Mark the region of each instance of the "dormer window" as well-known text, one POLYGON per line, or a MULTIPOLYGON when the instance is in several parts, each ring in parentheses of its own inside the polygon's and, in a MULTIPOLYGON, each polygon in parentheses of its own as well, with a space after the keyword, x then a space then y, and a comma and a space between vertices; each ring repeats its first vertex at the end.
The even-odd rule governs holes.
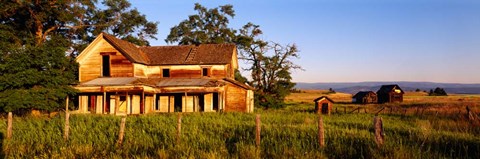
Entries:
POLYGON ((170 77, 170 69, 162 69, 162 75, 165 79, 165 77, 170 77))
POLYGON ((202 68, 202 75, 203 77, 207 77, 210 76, 209 69, 210 68, 202 68))

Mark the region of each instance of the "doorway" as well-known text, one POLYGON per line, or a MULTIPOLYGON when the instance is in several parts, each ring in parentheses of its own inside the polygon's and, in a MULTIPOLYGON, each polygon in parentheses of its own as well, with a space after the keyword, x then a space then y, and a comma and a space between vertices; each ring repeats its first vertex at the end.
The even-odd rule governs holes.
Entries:
POLYGON ((180 94, 175 94, 174 97, 174 112, 182 112, 182 102, 183 104, 182 99, 182 95, 180 94))
POLYGON ((322 114, 328 114, 329 110, 328 108, 329 104, 327 103, 322 103, 322 114))

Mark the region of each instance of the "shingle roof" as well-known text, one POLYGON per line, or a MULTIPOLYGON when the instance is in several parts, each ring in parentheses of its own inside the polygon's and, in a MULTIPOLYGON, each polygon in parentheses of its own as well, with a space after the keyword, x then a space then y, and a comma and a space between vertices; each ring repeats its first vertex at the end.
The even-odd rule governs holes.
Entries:
POLYGON ((113 46, 118 50, 123 53, 123 55, 133 62, 144 64, 149 64, 149 60, 147 56, 135 45, 131 43, 117 38, 108 34, 104 33, 102 33, 105 40, 106 40, 113 46))
POLYGON ((169 65, 192 64, 229 64, 232 59, 233 53, 236 48, 235 44, 206 44, 194 45, 172 46, 146 46, 140 47, 133 44, 129 42, 119 39, 111 35, 105 34, 107 33, 102 33, 103 37, 112 45, 133 62, 138 63, 149 65, 169 65))
POLYGON ((371 91, 361 91, 357 93, 351 98, 354 98, 361 97, 359 98, 364 97, 371 93, 375 95, 376 95, 375 92, 371 91))

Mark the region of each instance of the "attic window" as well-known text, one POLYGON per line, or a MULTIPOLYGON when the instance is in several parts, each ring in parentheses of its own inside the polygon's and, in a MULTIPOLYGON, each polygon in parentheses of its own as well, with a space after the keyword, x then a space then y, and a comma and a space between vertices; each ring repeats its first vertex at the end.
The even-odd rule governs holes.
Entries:
POLYGON ((102 58, 102 75, 105 77, 109 77, 110 75, 110 56, 108 55, 103 55, 102 58))
POLYGON ((202 68, 202 76, 207 77, 205 76, 209 76, 209 68, 202 68))
POLYGON ((163 77, 170 77, 170 69, 162 69, 162 73, 163 77))

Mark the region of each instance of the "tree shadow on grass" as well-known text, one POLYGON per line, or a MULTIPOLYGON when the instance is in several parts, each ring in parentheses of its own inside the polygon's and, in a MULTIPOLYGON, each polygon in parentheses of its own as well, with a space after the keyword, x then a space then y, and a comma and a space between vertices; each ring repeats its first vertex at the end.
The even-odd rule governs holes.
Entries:
POLYGON ((5 138, 3 133, 0 132, 0 151, 1 149, 0 154, 0 158, 5 158, 5 153, 3 148, 3 144, 5 139, 3 138, 5 138))

